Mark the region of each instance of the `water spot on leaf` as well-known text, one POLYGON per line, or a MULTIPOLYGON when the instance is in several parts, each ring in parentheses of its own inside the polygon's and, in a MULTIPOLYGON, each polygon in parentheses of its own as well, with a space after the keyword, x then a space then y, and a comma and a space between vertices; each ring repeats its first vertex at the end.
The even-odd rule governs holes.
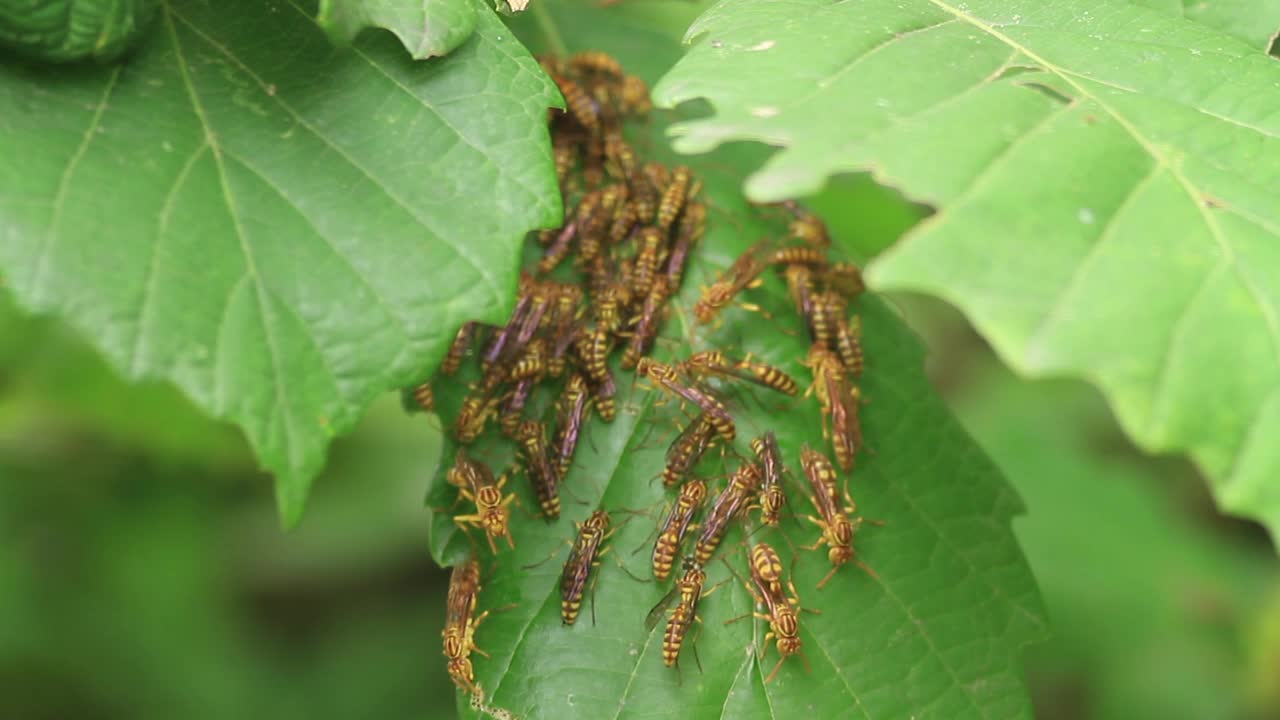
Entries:
POLYGON ((1077 216, 1080 222, 1084 224, 1093 224, 1095 220, 1095 215, 1092 209, 1088 208, 1080 208, 1078 211, 1077 216))
POLYGON ((748 51, 761 51, 770 49, 776 45, 775 40, 765 40, 754 45, 748 48, 748 51))
POLYGON ((768 118, 776 116, 780 112, 778 108, 770 106, 762 106, 751 109, 751 114, 756 117, 763 118, 768 118))

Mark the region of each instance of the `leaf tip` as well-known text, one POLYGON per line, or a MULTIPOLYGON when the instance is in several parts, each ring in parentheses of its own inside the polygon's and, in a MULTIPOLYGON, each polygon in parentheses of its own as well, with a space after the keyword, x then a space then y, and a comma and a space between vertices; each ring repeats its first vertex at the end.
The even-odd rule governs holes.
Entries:
POLYGON ((304 482, 298 482, 296 478, 287 478, 281 477, 276 479, 276 493, 277 509, 282 530, 287 531, 294 529, 300 522, 305 508, 311 482, 309 478, 304 482))

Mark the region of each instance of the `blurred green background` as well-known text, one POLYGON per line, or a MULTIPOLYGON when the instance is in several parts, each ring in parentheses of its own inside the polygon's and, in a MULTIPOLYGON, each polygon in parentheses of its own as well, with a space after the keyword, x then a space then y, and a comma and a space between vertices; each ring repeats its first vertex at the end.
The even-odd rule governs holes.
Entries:
MULTIPOLYGON (((454 693, 443 671, 439 637, 446 574, 432 565, 426 552, 423 492, 438 458, 437 428, 424 416, 406 417, 389 394, 353 434, 337 441, 299 528, 280 531, 269 478, 260 473, 237 431, 204 419, 170 387, 125 385, 69 330, 53 321, 21 317, 0 290, 0 718, 451 718, 454 693)), ((1126 441, 1095 391, 1076 381, 1027 382, 1012 377, 956 312, 924 297, 895 297, 904 315, 931 347, 930 374, 962 420, 1022 494, 1030 511, 1014 525, 1043 592, 1056 634, 1051 642, 1028 650, 1028 674, 1040 719, 1256 720, 1280 717, 1280 566, 1264 531, 1216 513, 1200 478, 1184 460, 1142 456, 1126 441)), ((812 205, 827 215, 837 236, 869 256, 923 214, 862 177, 840 178, 812 205)))

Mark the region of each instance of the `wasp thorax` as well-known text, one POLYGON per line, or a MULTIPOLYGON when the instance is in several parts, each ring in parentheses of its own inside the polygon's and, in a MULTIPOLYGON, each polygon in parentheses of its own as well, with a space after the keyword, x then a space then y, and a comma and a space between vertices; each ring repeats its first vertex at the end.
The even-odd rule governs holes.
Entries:
POLYGON ((444 654, 451 659, 451 664, 464 653, 463 640, 457 628, 446 628, 443 634, 443 642, 444 654))

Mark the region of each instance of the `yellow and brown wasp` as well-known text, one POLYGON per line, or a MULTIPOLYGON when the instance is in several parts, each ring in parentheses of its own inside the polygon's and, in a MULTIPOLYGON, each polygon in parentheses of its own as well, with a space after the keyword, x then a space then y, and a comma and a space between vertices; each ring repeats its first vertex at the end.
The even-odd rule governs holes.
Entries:
POLYGON ((757 501, 760 508, 760 519, 763 524, 776 527, 779 523, 781 511, 785 505, 786 499, 783 484, 784 468, 780 449, 774 432, 770 430, 752 440, 751 446, 760 464, 762 480, 757 501))
POLYGON ((539 420, 523 420, 519 425, 516 433, 525 470, 546 519, 551 520, 559 517, 561 506, 559 491, 560 476, 557 463, 552 459, 550 448, 547 441, 545 425, 539 420))
POLYGON ((749 356, 744 359, 731 359, 722 352, 717 350, 695 352, 679 365, 679 369, 692 376, 717 375, 723 377, 740 379, 792 396, 798 394, 798 386, 795 380, 781 370, 767 364, 752 360, 749 356))
POLYGON ((672 487, 680 483, 698 462, 709 446, 715 434, 715 426, 702 414, 701 414, 686 426, 671 444, 666 452, 664 469, 662 475, 665 486, 672 487))
MULTIPOLYGON (((697 607, 700 600, 712 594, 723 582, 703 591, 707 575, 702 567, 690 557, 684 560, 684 573, 669 593, 658 602, 646 617, 646 628, 652 630, 656 625, 672 602, 679 599, 675 606, 671 611, 663 638, 663 664, 668 667, 677 666, 679 656, 689 630, 695 622, 702 623, 697 614, 697 607)), ((697 661, 696 646, 694 651, 697 661)))
POLYGON ((745 462, 730 477, 729 483, 714 500, 701 526, 694 553, 698 563, 704 565, 709 561, 721 542, 730 523, 745 511, 760 482, 760 472, 753 463, 745 462))
POLYGON ((470 655, 473 651, 487 657, 486 653, 475 644, 474 635, 476 629, 488 615, 488 611, 475 615, 480 589, 480 565, 474 558, 455 567, 451 574, 446 603, 446 621, 442 633, 444 654, 447 660, 447 670, 454 683, 465 692, 473 693, 477 691, 470 655))
MULTIPOLYGON (((592 570, 600 564, 599 559, 609 550, 603 544, 618 528, 610 529, 610 516, 606 511, 596 510, 582 523, 576 523, 577 533, 571 544, 570 554, 563 567, 560 581, 562 622, 566 625, 574 625, 579 615, 583 596, 588 588, 588 581, 592 579, 592 570)), ((558 550, 541 562, 527 565, 523 569, 535 568, 561 552, 558 550)), ((592 609, 592 620, 595 624, 594 599, 592 609)))
POLYGON ((807 550, 816 550, 824 544, 828 546, 828 557, 833 567, 818 584, 819 589, 826 584, 840 567, 852 561, 875 578, 875 573, 861 561, 855 560, 854 535, 863 522, 861 517, 850 518, 856 511, 856 506, 846 490, 842 495, 834 468, 825 455, 806 446, 801 450, 801 464, 812 491, 810 498, 819 516, 806 516, 821 529, 821 535, 814 544, 801 548, 807 550), (841 505, 842 498, 845 504, 841 505))
MULTIPOLYGON (((732 303, 737 294, 747 288, 755 287, 761 282, 759 276, 768 265, 772 241, 762 240, 743 252, 727 270, 719 276, 713 284, 704 288, 700 297, 694 307, 695 320, 704 325, 714 320, 718 313, 732 303)), ((750 304, 742 304, 746 309, 759 310, 758 306, 750 304)))
POLYGON ((774 549, 762 542, 753 546, 750 555, 751 582, 743 582, 758 604, 765 606, 767 613, 756 612, 726 621, 726 624, 748 617, 754 617, 769 622, 770 629, 764 638, 765 646, 772 639, 776 639, 777 648, 781 657, 764 682, 772 681, 787 658, 799 654, 808 672, 809 664, 803 654, 799 628, 798 611, 802 608, 793 584, 788 581, 785 585, 790 594, 783 592, 782 565, 774 549))
POLYGON ((679 373, 671 366, 645 357, 638 361, 636 368, 638 374, 648 378, 659 387, 687 402, 694 404, 726 443, 732 443, 736 436, 736 427, 732 417, 723 403, 708 391, 688 384, 681 379, 679 373))
POLYGON ((811 389, 816 395, 823 410, 823 423, 824 437, 830 438, 837 461, 845 471, 853 469, 855 452, 862 446, 862 435, 858 407, 861 397, 858 387, 844 378, 844 367, 835 353, 815 342, 811 348, 807 362, 814 376, 814 383, 811 389))
POLYGON ((472 460, 462 447, 456 453, 454 466, 447 471, 447 481, 459 488, 459 499, 471 502, 475 505, 476 513, 454 516, 453 521, 464 529, 469 526, 477 527, 484 531, 492 551, 496 553, 495 538, 505 538, 511 548, 515 548, 509 525, 509 505, 517 499, 514 494, 503 494, 503 490, 509 478, 505 472, 495 481, 491 470, 482 462, 472 460))
POLYGON ((575 372, 569 379, 561 395, 557 401, 557 422, 552 449, 560 477, 564 478, 569 472, 583 426, 591 405, 590 389, 584 376, 575 372))
POLYGON ((684 537, 698 511, 706 499, 708 490, 704 481, 696 478, 683 483, 678 495, 660 529, 655 542, 652 557, 652 566, 655 578, 661 582, 669 577, 675 559, 679 554, 684 537))

